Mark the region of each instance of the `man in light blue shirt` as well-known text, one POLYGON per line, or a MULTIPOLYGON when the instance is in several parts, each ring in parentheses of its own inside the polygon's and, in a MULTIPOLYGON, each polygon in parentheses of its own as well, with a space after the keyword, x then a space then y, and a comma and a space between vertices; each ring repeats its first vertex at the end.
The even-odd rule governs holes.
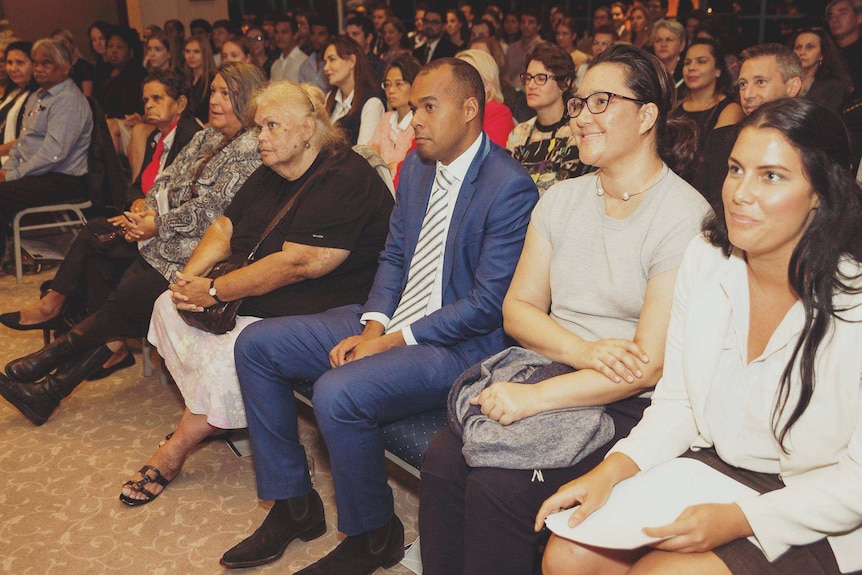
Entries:
POLYGON ((5 238, 8 226, 16 213, 26 208, 88 198, 87 183, 87 159, 93 124, 92 114, 86 98, 68 76, 72 64, 70 53, 63 43, 43 38, 35 43, 31 52, 35 79, 41 89, 31 94, 26 103, 21 135, 0 172, 0 254, 5 253, 5 238))
POLYGON ((317 86, 325 93, 330 89, 329 80, 324 73, 323 53, 330 39, 335 33, 332 23, 320 17, 309 18, 309 40, 313 50, 306 61, 299 68, 299 82, 311 84, 317 86))

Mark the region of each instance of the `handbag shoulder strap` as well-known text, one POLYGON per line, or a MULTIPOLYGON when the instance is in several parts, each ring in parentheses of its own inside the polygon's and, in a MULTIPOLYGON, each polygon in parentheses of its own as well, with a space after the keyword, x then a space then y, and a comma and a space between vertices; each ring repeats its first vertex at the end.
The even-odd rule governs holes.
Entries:
POLYGON ((278 213, 268 225, 257 243, 247 257, 247 262, 251 262, 257 250, 273 230, 282 220, 290 210, 304 191, 308 188, 309 184, 313 182, 318 172, 320 172, 326 161, 324 160, 306 180, 303 184, 290 198, 282 207, 278 213))

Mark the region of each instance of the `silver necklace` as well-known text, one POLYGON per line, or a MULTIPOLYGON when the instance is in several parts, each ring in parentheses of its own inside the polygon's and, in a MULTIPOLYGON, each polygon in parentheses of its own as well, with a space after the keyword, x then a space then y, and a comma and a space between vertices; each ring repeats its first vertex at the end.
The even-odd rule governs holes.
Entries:
MULTIPOLYGON (((632 194, 625 192, 622 195, 622 200, 627 201, 631 198, 647 191, 661 181, 669 170, 668 166, 664 163, 660 176, 655 182, 632 194)), ((599 170, 596 174, 596 195, 602 197, 605 193, 601 183, 601 171, 599 170)))

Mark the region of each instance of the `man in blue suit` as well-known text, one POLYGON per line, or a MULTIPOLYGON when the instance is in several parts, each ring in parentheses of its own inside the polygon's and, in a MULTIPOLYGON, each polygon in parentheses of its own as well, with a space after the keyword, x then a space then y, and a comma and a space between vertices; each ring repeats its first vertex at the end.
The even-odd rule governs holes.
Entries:
POLYGON ((292 380, 315 379, 314 412, 329 451, 338 508, 338 527, 348 537, 324 558, 304 570, 300 574, 366 574, 396 564, 403 556, 404 528, 394 513, 393 496, 386 479, 380 422, 397 420, 444 405, 450 385, 463 370, 504 347, 501 305, 521 251, 530 214, 538 198, 536 187, 521 167, 483 133, 484 86, 475 68, 459 60, 442 59, 425 66, 415 80, 410 95, 417 149, 404 163, 387 241, 366 306, 348 306, 311 316, 267 319, 248 327, 236 343, 235 352, 253 449, 259 497, 277 501, 258 531, 225 554, 220 562, 229 568, 259 565, 278 559, 292 539, 310 540, 325 533, 323 506, 310 481, 304 448, 299 443, 292 380))

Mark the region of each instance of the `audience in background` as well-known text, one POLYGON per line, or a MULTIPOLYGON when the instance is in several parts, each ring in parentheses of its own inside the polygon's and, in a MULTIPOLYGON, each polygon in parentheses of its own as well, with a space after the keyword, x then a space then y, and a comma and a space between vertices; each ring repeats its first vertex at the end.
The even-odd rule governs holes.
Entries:
POLYGON ((721 47, 713 40, 695 39, 685 52, 683 73, 684 77, 684 84, 679 91, 683 95, 674 112, 674 116, 684 116, 690 118, 697 124, 699 133, 698 150, 703 151, 710 133, 714 129, 738 123, 744 116, 742 109, 736 101, 721 47))
POLYGON ((832 38, 821 28, 805 28, 796 31, 791 39, 790 45, 802 63, 804 75, 800 95, 836 112, 840 110, 853 85, 845 70, 841 56, 832 38))
POLYGON ((349 145, 367 144, 376 130, 385 109, 380 96, 380 87, 370 69, 367 57, 359 45, 347 36, 337 36, 331 39, 324 52, 324 71, 331 86, 326 99, 326 106, 332 121, 344 131, 349 145))
POLYGON ((277 59, 273 62, 270 72, 270 80, 275 81, 286 80, 294 82, 298 81, 300 68, 308 56, 301 51, 296 38, 297 25, 295 18, 288 16, 282 16, 275 22, 275 42, 280 53, 277 59))
POLYGON ((653 25, 652 44, 654 52, 674 80, 677 87, 682 85, 683 66, 681 56, 685 49, 687 38, 685 28, 677 22, 668 20, 660 20, 653 25))
POLYGON ((394 59, 404 55, 412 55, 412 50, 407 35, 407 31, 402 21, 396 18, 391 18, 383 24, 382 34, 384 45, 379 56, 386 64, 391 64, 394 59))
POLYGON ((58 28, 51 33, 51 37, 55 40, 63 42, 72 56, 73 66, 70 75, 73 81, 79 88, 85 96, 89 96, 93 95, 94 68, 93 64, 83 58, 71 31, 65 28, 58 28))
POLYGON ((414 49, 414 57, 423 65, 435 60, 448 57, 453 57, 457 52, 457 47, 452 43, 447 34, 444 34, 445 26, 445 13, 436 8, 429 8, 425 12, 423 18, 423 34, 425 38, 425 42, 414 49))
POLYGON ((389 167, 393 180, 397 181, 398 167, 405 158, 408 151, 413 143, 414 135, 412 124, 413 113, 410 108, 409 102, 411 86, 420 68, 419 62, 409 54, 403 54, 392 60, 386 70, 382 87, 391 111, 384 114, 368 144, 377 151, 389 167))
POLYGON ((491 141, 504 147, 509 134, 515 125, 512 113, 504 103, 503 96, 498 75, 498 69, 494 60, 489 54, 481 50, 469 49, 458 53, 456 58, 467 62, 477 69, 482 79, 485 89, 485 109, 483 123, 483 129, 491 141))
POLYGON ((305 62, 300 66, 299 75, 299 82, 312 84, 320 88, 324 93, 328 92, 330 86, 324 70, 323 53, 331 38, 334 34, 334 26, 324 19, 316 16, 311 16, 308 21, 309 25, 309 45, 311 50, 305 62))
POLYGON ((267 78, 269 78, 273 61, 269 56, 266 49, 266 39, 262 27, 251 26, 246 30, 245 37, 248 44, 251 57, 251 62, 263 70, 267 78))
POLYGON ((194 35, 186 41, 184 48, 184 74, 191 87, 189 104, 191 112, 203 123, 207 123, 209 119, 209 92, 211 83, 217 69, 213 57, 210 43, 205 36, 194 35))
POLYGON ((446 12, 446 16, 445 32, 451 43, 459 50, 465 47, 470 35, 469 27, 463 12, 457 9, 451 9, 446 12))
POLYGON ((517 125, 508 137, 505 148, 531 175, 541 194, 557 182, 581 175, 577 144, 566 111, 566 103, 573 93, 575 70, 571 57, 558 46, 547 43, 541 43, 527 55, 527 66, 520 76, 525 88, 527 105, 536 112, 536 117, 517 125))
POLYGON ((532 8, 525 8, 520 15, 520 30, 521 36, 518 41, 510 44, 506 54, 508 74, 516 89, 522 91, 523 85, 514 84, 525 67, 527 54, 533 50, 538 43, 542 41, 540 34, 542 27, 539 17, 538 11, 532 8))
POLYGON ((348 19, 345 24, 345 34, 355 41, 365 55, 370 67, 372 73, 377 84, 382 83, 386 65, 381 58, 376 55, 372 50, 374 38, 374 29, 372 21, 366 17, 356 16, 348 19))

